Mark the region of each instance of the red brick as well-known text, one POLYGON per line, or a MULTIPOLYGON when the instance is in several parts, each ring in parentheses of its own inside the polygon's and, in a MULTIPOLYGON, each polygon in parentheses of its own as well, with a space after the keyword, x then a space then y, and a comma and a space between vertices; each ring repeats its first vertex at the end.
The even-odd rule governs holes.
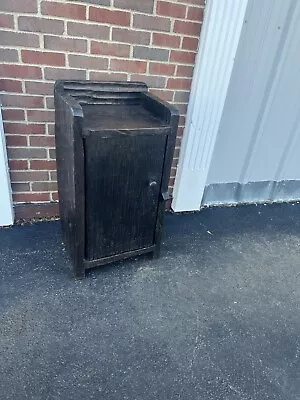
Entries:
POLYGON ((16 49, 4 48, 0 48, 0 61, 7 62, 5 63, 12 62, 18 62, 19 58, 18 53, 16 49))
POLYGON ((25 113, 24 110, 18 109, 3 109, 2 112, 3 120, 8 121, 24 121, 25 117, 25 113))
POLYGON ((180 21, 176 20, 174 24, 174 32, 191 36, 199 36, 201 26, 199 23, 193 22, 184 21, 180 21))
POLYGON ((130 53, 130 47, 129 45, 113 43, 108 43, 92 41, 91 44, 91 53, 94 54, 109 55, 119 57, 128 57, 129 59, 130 53))
POLYGON ((56 149, 52 148, 54 149, 49 149, 49 158, 55 160, 56 158, 56 149))
POLYGON ((179 36, 165 34, 163 33, 155 33, 154 31, 153 36, 153 44, 156 45, 164 47, 179 48, 180 46, 180 40, 181 40, 179 36))
POLYGON ((179 149, 175 149, 173 157, 174 159, 178 159, 179 157, 179 149))
POLYGON ((153 12, 153 8, 154 0, 114 0, 114 7, 119 8, 130 10, 137 11, 144 13, 151 13, 153 12))
POLYGON ((180 148, 181 147, 182 137, 178 137, 176 138, 175 147, 180 148))
POLYGON ((203 19, 203 14, 204 10, 203 8, 195 7, 190 7, 188 8, 187 19, 189 20, 198 21, 202 21, 203 19))
POLYGON ((186 117, 184 116, 180 116, 179 119, 179 127, 184 127, 185 125, 186 117))
POLYGON ((14 182, 22 182, 41 181, 47 181, 48 179, 48 172, 46 171, 11 171, 10 173, 11 181, 14 182))
POLYGON ((1 0, 1 11, 6 12, 19 12, 32 13, 37 12, 37 0, 1 0))
POLYGON ((128 77, 126 73, 114 73, 108 72, 94 71, 90 71, 89 74, 89 79, 96 80, 103 80, 107 81, 114 80, 127 80, 128 77))
POLYGON ((46 80, 68 79, 85 79, 86 77, 86 71, 84 70, 64 68, 55 68, 45 67, 44 71, 46 80))
POLYGON ((178 158, 174 158, 172 162, 172 169, 176 169, 178 164, 178 158))
POLYGON ((154 62, 150 63, 150 74, 161 75, 171 76, 174 74, 176 66, 171 64, 163 63, 152 63, 154 62))
POLYGON ((139 59, 143 59, 148 61, 151 60, 159 61, 163 61, 167 62, 169 58, 169 53, 171 52, 167 49, 163 49, 154 47, 142 46, 134 46, 133 53, 133 58, 139 59))
POLYGON ((169 180, 169 185, 168 183, 169 187, 173 187, 175 182, 175 178, 173 177, 172 176, 169 180))
MULTIPOLYGON (((171 181, 173 179, 175 179, 176 175, 177 168, 172 168, 170 172, 170 177, 171 181)), ((169 184, 170 186, 170 181, 169 184)))
POLYGON ((182 115, 186 114, 187 110, 187 106, 189 106, 185 103, 180 104, 182 103, 177 104, 175 102, 174 105, 177 109, 179 111, 180 115, 182 115))
POLYGON ((40 135, 45 134, 45 125, 43 124, 36 124, 16 123, 4 123, 4 129, 5 133, 18 134, 36 134, 40 135))
POLYGON ((59 197, 58 192, 55 192, 51 193, 52 202, 53 201, 59 201, 59 197))
POLYGON ((40 67, 30 66, 21 65, 5 64, 0 65, 0 74, 2 77, 25 78, 29 78, 38 79, 42 78, 42 71, 40 67))
POLYGON ((174 163, 176 163, 174 168, 173 166, 171 169, 170 176, 172 177, 176 177, 177 167, 178 163, 178 159, 176 159, 175 158, 174 163))
POLYGON ((26 160, 9 160, 8 162, 10 170, 27 170, 28 168, 28 161, 26 160))
POLYGON ((176 76, 185 77, 192 77, 193 75, 193 73, 194 67, 192 66, 178 65, 177 68, 176 76))
POLYGON ((26 93, 30 94, 34 94, 47 95, 53 94, 54 87, 53 83, 45 82, 38 82, 26 81, 25 84, 25 89, 26 93))
POLYGON ((142 29, 153 31, 165 31, 169 32, 170 30, 170 24, 171 22, 169 18, 167 18, 155 16, 142 15, 136 14, 134 17, 133 26, 142 29))
POLYGON ((107 58, 99 57, 93 57, 77 55, 70 55, 69 53, 68 57, 69 61, 69 65, 72 67, 82 68, 96 70, 107 69, 108 65, 108 60, 107 58))
POLYGON ((195 61, 196 53, 193 52, 183 51, 172 50, 170 56, 170 62, 173 62, 187 64, 193 64, 194 66, 195 61))
POLYGON ((27 193, 13 193, 12 195, 14 203, 15 202, 35 202, 46 201, 50 201, 50 194, 48 193, 42 193, 44 192, 36 193, 29 192, 27 193))
POLYGON ((15 213, 15 218, 18 220, 22 220, 29 221, 33 219, 39 219, 57 217, 59 216, 59 204, 56 202, 45 202, 41 203, 40 202, 36 203, 15 203, 14 209, 15 213))
POLYGON ((132 74, 131 77, 131 81, 142 81, 146 83, 150 88, 165 88, 166 84, 166 77, 158 76, 152 76, 136 74, 132 74))
POLYGON ((44 135, 42 136, 31 136, 30 139, 30 146, 35 147, 55 147, 55 140, 54 136, 44 135))
POLYGON ((33 96, 5 94, 4 93, 2 103, 4 107, 14 107, 35 108, 43 108, 44 106, 43 97, 41 96, 33 96))
POLYGON ((169 78, 168 81, 167 88, 174 89, 179 89, 183 90, 190 89, 191 84, 192 80, 191 79, 177 78, 169 78))
POLYGON ((59 20, 42 18, 37 17, 25 16, 20 16, 18 19, 18 26, 20 31, 38 32, 45 33, 51 33, 59 35, 64 32, 64 22, 59 20))
POLYGON ((41 10, 42 14, 49 16, 51 15, 54 16, 72 19, 85 20, 86 18, 86 7, 83 5, 74 4, 68 3, 62 3, 50 1, 43 1, 41 5, 41 10))
POLYGON ((19 147, 23 147, 27 146, 27 138, 26 136, 12 135, 6 135, 6 142, 7 146, 19 147))
POLYGON ((38 51, 22 50, 21 55, 22 53, 22 60, 24 63, 35 64, 43 65, 60 66, 64 66, 65 64, 65 55, 61 53, 45 52, 38 51))
POLYGON ((13 92, 15 92, 22 93, 22 81, 18 80, 4 79, 0 79, 0 91, 13 92))
POLYGON ((205 5, 205 1, 207 0, 184 0, 185 3, 191 4, 196 6, 200 6, 200 7, 205 5))
POLYGON ((51 123, 48 123, 47 126, 47 134, 53 136, 55 133, 55 124, 51 123))
POLYGON ((174 102, 182 103, 186 103, 187 104, 189 100, 190 94, 190 92, 188 91, 177 91, 175 95, 174 102))
POLYGON ((158 1, 157 6, 157 14, 177 18, 185 18, 186 8, 186 6, 184 5, 162 1, 158 1))
POLYGON ((57 181, 57 171, 50 171, 50 180, 53 181, 57 181))
POLYGON ((68 52, 76 52, 85 53, 87 50, 87 40, 61 37, 48 35, 44 35, 44 43, 45 49, 68 52))
POLYGON ((28 183, 12 183, 11 185, 13 193, 19 192, 23 193, 24 192, 30 191, 30 184, 28 183))
POLYGON ((173 187, 168 186, 168 192, 170 196, 170 198, 167 202, 166 200, 166 210, 170 210, 171 208, 171 201, 173 193, 173 187))
POLYGON ((46 97, 46 108, 51 110, 55 108, 54 105, 54 97, 52 96, 50 97, 46 97))
POLYGON ((130 24, 130 12, 111 10, 101 8, 91 7, 90 6, 89 13, 89 19, 92 21, 96 21, 98 22, 111 24, 121 26, 129 26, 130 24))
POLYGON ((195 51, 197 51, 198 45, 198 38, 186 37, 184 37, 183 40, 182 44, 182 48, 185 49, 195 51))
POLYGON ((135 30, 137 31, 129 30, 131 29, 112 28, 112 40, 124 43, 149 45, 150 43, 150 39, 151 37, 150 32, 141 31, 135 30))
POLYGON ((19 46, 24 47, 35 48, 39 47, 39 39, 38 35, 30 33, 7 31, 3 31, 1 32, 0 41, 0 45, 12 47, 13 46, 19 46))
MULTIPOLYGON (((12 15, 2 14, 0 14, 0 27, 2 28, 6 28, 13 29, 14 27, 14 19, 12 15)), ((2 7, 1 10, 2 12, 2 7)))
POLYGON ((184 127, 178 127, 177 133, 177 137, 182 137, 184 132, 184 127))
POLYGON ((54 121, 54 111, 48 110, 27 110, 27 116, 29 121, 32 122, 50 122, 54 121))
POLYGON ((47 160, 30 160, 30 169, 35 170, 56 170, 56 162, 52 160, 51 161, 47 160))
POLYGON ((155 95, 161 99, 162 99, 166 101, 171 102, 173 98, 174 92, 174 91, 167 90, 163 89, 164 90, 155 89, 151 89, 151 93, 155 94, 155 95))
POLYGON ((43 192, 52 191, 56 191, 57 189, 57 183, 55 182, 45 181, 47 182, 33 182, 32 185, 32 191, 36 191, 39 192, 39 191, 43 192))
POLYGON ((136 73, 146 73, 147 65, 148 64, 144 61, 123 60, 116 59, 112 59, 111 62, 111 69, 114 71, 122 71, 136 73))
POLYGON ((47 157, 47 153, 46 149, 38 148, 32 148, 26 147, 22 146, 24 147, 7 147, 8 158, 11 159, 43 159, 47 157))
POLYGON ((176 174, 177 168, 173 168, 171 169, 170 178, 175 178, 176 176, 176 174))
POLYGON ((109 35, 110 29, 108 26, 102 26, 98 24, 91 24, 72 22, 68 22, 67 27, 68 36, 69 35, 71 36, 82 37, 80 38, 87 37, 96 39, 107 40, 109 39, 109 35))
MULTIPOLYGON (((168 192, 170 196, 171 200, 173 196, 174 187, 170 185, 170 183, 169 181, 168 188, 168 192)), ((170 201, 170 200, 166 202, 166 210, 169 210, 171 208, 170 201)))

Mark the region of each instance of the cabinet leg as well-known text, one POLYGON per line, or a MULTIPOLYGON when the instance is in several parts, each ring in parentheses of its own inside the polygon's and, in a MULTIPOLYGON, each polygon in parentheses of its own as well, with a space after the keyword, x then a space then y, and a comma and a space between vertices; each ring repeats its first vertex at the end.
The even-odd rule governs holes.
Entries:
POLYGON ((160 248, 158 245, 153 251, 151 254, 151 258, 154 259, 158 259, 160 256, 160 248))
POLYGON ((83 280, 85 277, 85 270, 81 271, 76 271, 74 274, 74 278, 77 280, 83 280))
POLYGON ((73 271, 73 275, 76 280, 81 280, 85 278, 85 269, 82 263, 79 264, 81 265, 76 265, 73 271))

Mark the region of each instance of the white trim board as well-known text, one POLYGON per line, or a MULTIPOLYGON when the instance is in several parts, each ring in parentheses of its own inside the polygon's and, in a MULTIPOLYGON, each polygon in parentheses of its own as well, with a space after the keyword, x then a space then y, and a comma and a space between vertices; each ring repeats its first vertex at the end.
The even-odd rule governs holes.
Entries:
POLYGON ((248 0, 208 0, 205 10, 205 14, 200 43, 200 47, 196 60, 185 131, 183 137, 174 189, 174 198, 171 206, 175 212, 200 210, 200 208, 215 143, 223 110, 232 71, 246 11, 248 0))
POLYGON ((6 150, 6 145, 3 126, 1 108, 0 109, 0 186, 1 184, 0 191, 0 226, 5 226, 13 224, 14 218, 10 182, 8 166, 6 150))

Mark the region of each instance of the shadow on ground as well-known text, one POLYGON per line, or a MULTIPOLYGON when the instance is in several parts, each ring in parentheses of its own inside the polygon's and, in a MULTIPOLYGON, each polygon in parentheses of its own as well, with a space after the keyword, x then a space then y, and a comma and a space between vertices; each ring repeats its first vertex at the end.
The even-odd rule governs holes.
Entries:
POLYGON ((70 264, 62 246, 59 222, 43 222, 0 230, 0 399, 58 399, 149 400, 156 399, 213 400, 270 399, 283 400, 300 399, 300 204, 273 205, 207 209, 199 213, 180 215, 167 215, 161 258, 155 261, 145 257, 91 270, 84 281, 73 281, 70 275, 70 264))

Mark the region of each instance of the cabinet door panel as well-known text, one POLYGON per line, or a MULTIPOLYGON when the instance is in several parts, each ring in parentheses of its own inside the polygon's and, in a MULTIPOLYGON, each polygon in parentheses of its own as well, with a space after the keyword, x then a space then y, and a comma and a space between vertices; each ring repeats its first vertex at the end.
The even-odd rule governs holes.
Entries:
POLYGON ((88 136, 85 140, 86 228, 86 259, 92 260, 141 248, 147 247, 153 244, 157 210, 159 198, 166 143, 166 135, 162 133, 142 134, 128 134, 123 131, 108 135, 96 133, 88 136))

